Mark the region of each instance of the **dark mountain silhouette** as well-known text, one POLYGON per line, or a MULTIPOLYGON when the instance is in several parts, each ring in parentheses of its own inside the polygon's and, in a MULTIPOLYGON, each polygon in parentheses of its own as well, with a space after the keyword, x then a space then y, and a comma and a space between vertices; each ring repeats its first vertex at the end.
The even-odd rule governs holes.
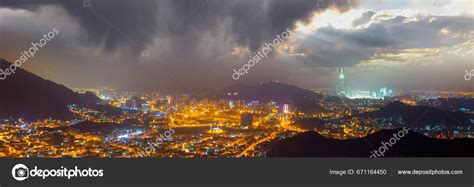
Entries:
MULTIPOLYGON (((75 104, 79 106, 86 106, 95 107, 101 100, 94 94, 90 92, 83 94, 77 93, 64 86, 42 78, 20 68, 17 68, 14 74, 9 75, 5 80, 0 80, 0 85, 1 89, 0 94, 0 118, 17 118, 21 117, 27 120, 45 119, 50 117, 58 119, 70 119, 74 115, 66 108, 70 104, 75 104)), ((0 59, 0 68, 4 70, 10 66, 10 63, 4 60, 0 59)))
POLYGON ((474 115, 461 112, 455 112, 447 111, 427 106, 410 106, 402 103, 398 101, 389 104, 379 110, 371 112, 359 114, 359 116, 377 117, 384 118, 392 117, 397 116, 402 116, 404 123, 408 126, 422 126, 426 124, 444 124, 449 127, 473 125, 469 119, 474 119, 474 115))
POLYGON ((253 85, 249 85, 239 84, 232 86, 226 88, 210 95, 208 98, 228 99, 237 100, 253 101, 268 102, 276 102, 280 104, 285 103, 293 104, 297 106, 300 111, 313 112, 318 112, 327 110, 319 105, 320 101, 324 98, 324 96, 309 90, 303 89, 298 87, 277 82, 269 82, 253 85))
MULTIPOLYGON (((382 130, 366 137, 357 139, 341 140, 327 138, 313 131, 308 131, 289 138, 284 139, 276 143, 266 154, 267 157, 370 157, 372 151, 377 150, 382 146, 382 142, 388 142, 397 133, 403 129, 396 129, 394 130, 382 130)), ((388 150, 384 154, 385 157, 474 157, 474 139, 457 139, 447 140, 430 138, 409 130, 406 135, 400 138, 392 147, 388 146, 388 150)))

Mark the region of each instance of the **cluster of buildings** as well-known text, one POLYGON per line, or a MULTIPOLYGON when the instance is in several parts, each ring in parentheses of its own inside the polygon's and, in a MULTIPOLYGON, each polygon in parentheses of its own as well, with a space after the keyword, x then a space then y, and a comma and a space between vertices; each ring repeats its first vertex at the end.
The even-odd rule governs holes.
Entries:
POLYGON ((121 109, 121 113, 110 114, 91 108, 85 108, 75 105, 68 105, 69 111, 73 113, 75 117, 71 120, 61 120, 51 119, 32 122, 26 122, 21 119, 10 119, 0 121, 0 151, 0 157, 102 157, 125 158, 139 157, 138 153, 147 147, 147 143, 156 139, 159 134, 168 129, 173 129, 177 132, 173 137, 173 141, 168 141, 155 148, 157 150, 150 154, 151 157, 178 157, 183 158, 206 157, 221 157, 264 156, 267 149, 266 145, 275 138, 281 138, 293 135, 301 130, 288 125, 294 122, 293 115, 295 107, 290 104, 278 104, 274 102, 267 103, 258 101, 197 99, 184 95, 175 95, 171 96, 158 93, 137 93, 108 90, 99 90, 95 93, 102 98, 105 103, 121 109))
MULTIPOLYGON (((172 141, 167 141, 154 148, 154 152, 148 156, 155 157, 170 157, 189 158, 212 157, 262 157, 276 140, 292 136, 305 130, 314 130, 328 138, 343 139, 362 137, 384 128, 394 128, 405 123, 403 116, 383 117, 361 117, 356 114, 379 110, 380 108, 397 99, 417 105, 426 99, 424 94, 416 94, 423 98, 394 97, 391 90, 383 88, 376 92, 371 92, 350 90, 345 84, 344 72, 341 70, 337 87, 338 94, 351 98, 372 98, 370 99, 336 99, 331 95, 324 95, 319 105, 326 110, 305 113, 298 110, 294 104, 286 103, 202 98, 196 99, 186 95, 165 95, 158 93, 121 92, 112 90, 100 90, 95 93, 106 103, 121 109, 122 113, 110 115, 93 109, 70 105, 69 110, 75 115, 75 119, 67 120, 47 119, 34 122, 27 122, 22 119, 0 119, 0 157, 102 157, 125 158, 139 157, 138 153, 147 147, 147 143, 153 141, 168 129, 176 130, 172 141), (309 124, 303 124, 304 119, 309 119, 309 124)), ((433 124, 422 129, 414 129, 429 136, 439 138, 472 137, 472 131, 460 128, 449 134, 439 134, 446 130, 442 124, 433 124)))
POLYGON ((348 85, 346 83, 345 77, 342 67, 338 76, 338 81, 336 87, 336 93, 341 96, 344 96, 351 99, 383 99, 387 97, 393 97, 394 95, 394 91, 385 87, 384 87, 374 91, 361 90, 353 89, 348 85))

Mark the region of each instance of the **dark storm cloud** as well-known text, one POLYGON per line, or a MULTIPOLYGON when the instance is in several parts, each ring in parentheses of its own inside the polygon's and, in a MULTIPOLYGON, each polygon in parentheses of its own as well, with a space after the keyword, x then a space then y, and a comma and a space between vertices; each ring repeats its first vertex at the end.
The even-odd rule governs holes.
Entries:
POLYGON ((454 16, 419 16, 416 22, 406 17, 398 16, 391 19, 377 22, 372 24, 366 28, 356 29, 336 29, 330 26, 319 29, 312 34, 311 37, 305 38, 298 42, 295 53, 303 53, 307 56, 300 57, 302 61, 311 66, 336 67, 340 67, 353 66, 367 60, 382 49, 394 52, 406 49, 451 47, 467 41, 473 37, 468 34, 474 30, 474 18, 470 17, 454 16), (443 29, 448 31, 452 34, 445 34, 441 32, 443 29))
POLYGON ((84 7, 85 3, 81 0, 1 0, 0 7, 17 8, 33 11, 38 10, 41 6, 50 5, 55 5, 63 8, 73 17, 79 22, 86 33, 84 33, 92 44, 103 45, 105 51, 113 51, 122 46, 134 54, 140 52, 153 37, 157 30, 156 23, 156 16, 158 5, 156 1, 148 0, 133 1, 129 0, 91 0, 91 7, 84 7))
POLYGON ((376 13, 373 11, 366 11, 368 12, 364 12, 361 17, 353 21, 352 25, 355 26, 357 26, 368 23, 371 20, 372 16, 376 13))
POLYGON ((349 42, 345 39, 349 35, 348 31, 338 30, 330 26, 319 29, 309 37, 302 40, 295 45, 297 46, 296 53, 305 53, 305 57, 298 57, 306 64, 311 67, 339 67, 352 66, 358 63, 362 60, 369 58, 374 52, 374 49, 366 47, 361 47, 361 45, 355 43, 349 42))
POLYGON ((368 28, 358 30, 351 32, 347 32, 344 38, 362 47, 381 47, 402 49, 409 48, 426 48, 449 47, 467 40, 466 35, 469 32, 474 30, 474 20, 472 17, 450 16, 428 16, 424 17, 420 16, 417 21, 411 21, 407 17, 397 16, 395 18, 370 25, 368 28), (446 36, 439 32, 443 29, 446 29, 454 33, 460 33, 459 37, 450 36, 446 36))
POLYGON ((152 43, 155 38, 166 38, 171 40, 168 47, 175 48, 176 51, 190 53, 197 45, 203 33, 226 31, 229 42, 235 42, 239 46, 248 47, 255 52, 263 43, 272 39, 278 34, 293 26, 296 21, 307 21, 313 12, 321 11, 328 8, 332 8, 344 11, 356 5, 353 0, 230 0, 223 1, 217 0, 91 0, 91 7, 83 7, 83 0, 1 0, 0 7, 16 8, 36 11, 40 7, 46 5, 55 5, 63 8, 80 23, 81 27, 85 30, 91 43, 104 46, 105 51, 113 51, 120 49, 131 51, 136 55, 152 43))
POLYGON ((235 5, 231 8, 230 13, 232 20, 232 31, 236 40, 242 44, 248 44, 251 50, 253 51, 259 48, 264 41, 272 40, 278 34, 286 30, 286 28, 292 28, 296 20, 304 21, 306 22, 310 18, 312 13, 322 11, 332 7, 336 8, 343 11, 355 6, 355 2, 350 0, 338 0, 334 1, 326 0, 320 0, 316 1, 312 0, 272 0, 268 1, 256 0, 235 0, 235 5))

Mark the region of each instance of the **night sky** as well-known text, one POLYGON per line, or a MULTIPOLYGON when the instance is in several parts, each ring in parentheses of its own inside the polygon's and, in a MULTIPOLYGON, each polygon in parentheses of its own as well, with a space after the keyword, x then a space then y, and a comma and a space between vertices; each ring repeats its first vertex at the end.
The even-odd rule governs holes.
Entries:
POLYGON ((353 88, 374 89, 384 86, 403 91, 426 89, 457 90, 474 90, 474 81, 464 81, 465 70, 474 69, 474 0, 334 0, 155 0, 92 0, 91 7, 84 7, 82 0, 71 1, 53 0, 0 0, 0 57, 13 62, 20 56, 20 52, 29 48, 32 42, 36 42, 53 28, 59 29, 59 35, 42 48, 34 58, 21 66, 27 70, 46 78, 73 88, 81 87, 108 86, 119 88, 152 90, 218 88, 239 83, 256 83, 276 80, 305 88, 334 87, 339 67, 343 67, 348 81, 353 88), (286 39, 267 57, 250 69, 249 73, 237 81, 232 78, 233 70, 241 67, 261 49, 265 42, 270 42, 287 29, 292 31, 290 37, 286 39))

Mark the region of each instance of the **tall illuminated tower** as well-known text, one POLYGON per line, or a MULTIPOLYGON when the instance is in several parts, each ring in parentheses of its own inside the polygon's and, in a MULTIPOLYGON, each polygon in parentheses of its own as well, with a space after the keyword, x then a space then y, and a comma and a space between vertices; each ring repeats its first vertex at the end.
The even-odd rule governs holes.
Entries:
POLYGON ((345 87, 345 79, 343 71, 343 68, 341 68, 340 73, 338 77, 338 81, 336 87, 336 91, 338 95, 344 95, 346 94, 345 87))

